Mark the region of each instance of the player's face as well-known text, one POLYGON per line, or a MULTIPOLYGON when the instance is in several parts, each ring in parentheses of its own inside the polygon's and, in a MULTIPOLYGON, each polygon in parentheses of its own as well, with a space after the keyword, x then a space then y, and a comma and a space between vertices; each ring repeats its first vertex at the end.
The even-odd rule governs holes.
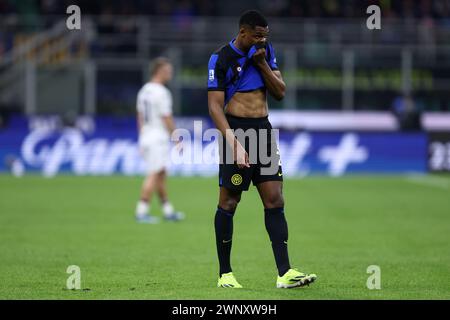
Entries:
POLYGON ((256 26, 255 28, 247 27, 242 28, 241 32, 242 34, 242 38, 245 46, 247 50, 252 46, 258 43, 265 44, 268 40, 269 33, 269 29, 268 27, 264 27, 256 26))
POLYGON ((171 64, 165 64, 165 65, 161 67, 161 73, 163 74, 165 81, 166 82, 170 82, 173 76, 173 68, 171 64))

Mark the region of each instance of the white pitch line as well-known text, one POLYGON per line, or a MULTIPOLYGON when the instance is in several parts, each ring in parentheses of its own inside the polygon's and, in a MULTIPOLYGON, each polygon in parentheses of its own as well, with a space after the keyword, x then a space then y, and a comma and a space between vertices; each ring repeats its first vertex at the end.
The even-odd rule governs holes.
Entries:
POLYGON ((410 175, 406 177, 407 182, 414 183, 420 185, 434 187, 444 189, 449 189, 450 187, 450 180, 443 178, 437 177, 433 177, 422 175, 410 175))

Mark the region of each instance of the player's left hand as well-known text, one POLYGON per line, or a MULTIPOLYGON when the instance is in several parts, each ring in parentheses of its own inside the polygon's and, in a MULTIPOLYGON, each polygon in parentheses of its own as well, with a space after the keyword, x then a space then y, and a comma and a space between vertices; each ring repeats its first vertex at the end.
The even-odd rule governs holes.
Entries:
POLYGON ((183 152, 183 144, 181 139, 177 139, 175 142, 175 147, 178 152, 183 152))
POLYGON ((267 44, 265 42, 261 42, 253 45, 250 49, 248 53, 248 57, 249 59, 253 59, 254 63, 258 66, 263 66, 266 62, 266 49, 265 49, 267 44))
POLYGON ((264 48, 259 48, 261 49, 257 49, 256 53, 253 55, 253 59, 255 63, 255 64, 260 66, 265 64, 266 62, 266 49, 264 48))
POLYGON ((183 141, 181 140, 177 140, 175 143, 175 148, 179 151, 183 151, 183 141))

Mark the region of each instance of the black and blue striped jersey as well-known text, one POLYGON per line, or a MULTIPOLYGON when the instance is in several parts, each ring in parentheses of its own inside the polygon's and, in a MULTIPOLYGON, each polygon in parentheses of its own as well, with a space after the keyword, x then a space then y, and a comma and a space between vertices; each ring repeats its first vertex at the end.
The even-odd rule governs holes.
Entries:
MULTIPOLYGON (((225 92, 225 106, 229 101, 236 92, 248 92, 264 88, 265 86, 261 73, 254 64, 252 58, 248 58, 247 54, 238 49, 234 44, 234 39, 211 55, 208 66, 208 91, 220 90, 225 92)), ((267 42, 266 49, 266 59, 269 65, 272 70, 278 70, 277 62, 274 50, 271 44, 267 42)))

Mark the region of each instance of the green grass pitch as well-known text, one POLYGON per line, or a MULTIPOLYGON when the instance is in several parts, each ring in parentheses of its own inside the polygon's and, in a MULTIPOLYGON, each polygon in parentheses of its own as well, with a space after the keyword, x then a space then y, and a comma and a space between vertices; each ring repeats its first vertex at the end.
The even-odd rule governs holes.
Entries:
MULTIPOLYGON (((141 182, 141 177, 83 177, 61 176, 51 179, 31 175, 18 179, 3 174, 0 178, 0 299, 450 299, 450 178, 445 176, 410 179, 401 176, 389 177, 365 177, 286 179, 284 187, 289 234, 289 249, 291 264, 303 271, 317 273, 318 281, 309 287, 284 290, 275 289, 276 269, 269 241, 264 227, 263 210, 255 187, 245 193, 235 216, 232 259, 233 271, 245 289, 231 290, 216 288, 218 266, 215 248, 213 221, 217 200, 217 178, 170 178, 169 185, 172 203, 187 214, 187 220, 180 223, 164 222, 158 225, 139 225, 134 222, 134 209, 141 182), (81 268, 81 291, 66 290, 67 268, 71 264, 81 268), (381 290, 369 290, 366 286, 369 265, 378 265, 381 269, 381 290)), ((153 213, 161 215, 156 197, 153 202, 153 213)))

